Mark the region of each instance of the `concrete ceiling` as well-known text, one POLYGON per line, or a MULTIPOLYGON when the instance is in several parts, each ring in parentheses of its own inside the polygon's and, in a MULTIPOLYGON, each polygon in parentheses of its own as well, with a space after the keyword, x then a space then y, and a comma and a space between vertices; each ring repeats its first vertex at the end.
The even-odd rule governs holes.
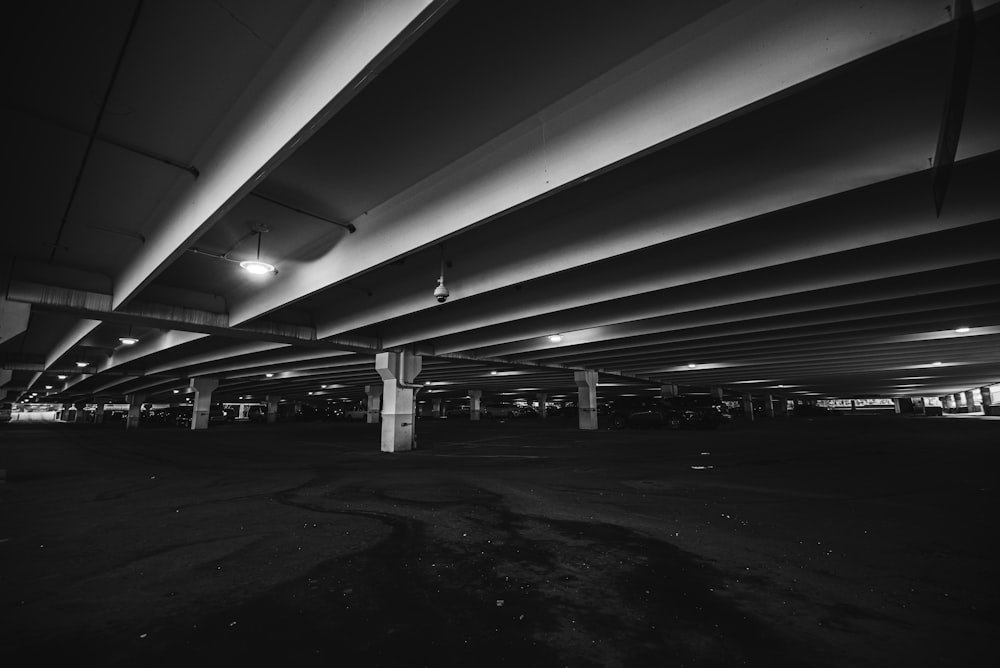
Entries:
POLYGON ((856 6, 818 1, 668 3, 640 0, 619 4, 501 0, 147 2, 50 7, 27 2, 7 20, 4 48, 9 74, 2 107, 8 178, 0 267, 3 271, 2 385, 17 397, 33 391, 59 402, 148 391, 153 400, 176 397, 194 376, 219 376, 221 398, 356 399, 374 382, 373 353, 411 345, 423 354, 427 396, 461 397, 477 387, 496 397, 572 395, 575 369, 600 369, 603 395, 657 392, 661 384, 814 397, 938 395, 1000 382, 1000 15, 996 2, 972 2, 972 20, 938 2, 902 0, 856 6), (939 147, 947 99, 965 104, 942 210, 935 208, 934 176, 950 159, 939 147), (237 264, 258 255, 278 271, 254 277, 237 264), (432 295, 442 268, 451 298, 439 305, 432 295))

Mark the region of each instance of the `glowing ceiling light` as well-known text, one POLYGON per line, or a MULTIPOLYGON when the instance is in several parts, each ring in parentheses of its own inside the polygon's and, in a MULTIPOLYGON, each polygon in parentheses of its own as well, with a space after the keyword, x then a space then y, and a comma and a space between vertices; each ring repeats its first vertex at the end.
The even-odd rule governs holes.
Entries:
POLYGON ((491 375, 497 375, 498 372, 496 370, 492 370, 491 373, 491 375))
POLYGON ((938 361, 936 361, 931 364, 934 366, 941 366, 942 364, 942 362, 938 361))
POLYGON ((961 326, 963 327, 956 328, 954 331, 957 333, 966 333, 970 331, 970 328, 966 326, 961 326))
POLYGON ((83 361, 78 361, 74 363, 76 364, 76 366, 81 368, 89 366, 89 362, 83 361))
POLYGON ((275 268, 274 266, 268 263, 257 260, 251 261, 243 261, 239 263, 241 267, 250 273, 255 274, 264 274, 274 272, 275 268))
POLYGON ((119 337, 119 341, 124 345, 132 345, 136 344, 139 340, 138 338, 130 336, 126 336, 124 337, 119 337))
POLYGON ((267 373, 266 372, 265 377, 270 378, 274 376, 274 374, 272 373, 267 373))
POLYGON ((686 366, 688 366, 688 368, 696 368, 698 364, 694 363, 690 363, 686 366))
POLYGON ((45 385, 45 389, 48 390, 50 390, 54 387, 51 385, 45 385))
POLYGON ((548 340, 555 343, 559 342, 562 340, 562 336, 558 334, 549 335, 548 340))
POLYGON ((59 375, 56 377, 60 380, 64 380, 67 379, 67 375, 59 375))
POLYGON ((180 390, 176 389, 174 389, 173 392, 175 394, 179 394, 180 390))

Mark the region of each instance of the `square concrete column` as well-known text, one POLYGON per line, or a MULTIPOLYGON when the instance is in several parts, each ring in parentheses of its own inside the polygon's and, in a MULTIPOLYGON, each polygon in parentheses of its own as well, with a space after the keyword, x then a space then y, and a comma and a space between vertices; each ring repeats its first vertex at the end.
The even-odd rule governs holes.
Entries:
POLYGON ((975 412, 976 406, 975 399, 974 390, 970 389, 965 392, 966 404, 968 408, 968 412, 975 412))
POLYGON ((386 352, 375 354, 375 367, 383 381, 381 448, 382 452, 395 452, 412 450, 415 446, 414 431, 415 416, 414 411, 415 379, 422 369, 422 358, 409 349, 398 352, 386 352))
POLYGON ((893 398, 894 410, 895 414, 901 414, 901 399, 897 398, 893 398))
POLYGON ((209 425, 209 420, 212 394, 219 384, 218 378, 210 377, 198 377, 190 379, 189 390, 194 392, 193 411, 191 426, 191 430, 198 430, 207 429, 209 425))
POLYGON ((661 387, 661 398, 667 399, 665 398, 675 397, 679 395, 678 386, 675 384, 662 384, 661 387))
POLYGON ((546 405, 547 401, 547 393, 537 393, 537 398, 539 406, 538 413, 540 418, 547 418, 547 409, 546 405))
POLYGON ((954 412, 956 408, 956 404, 955 399, 953 395, 945 395, 940 398, 941 404, 944 411, 954 412))
POLYGON ((138 428, 140 423, 141 408, 145 398, 145 394, 132 394, 126 396, 126 401, 129 405, 126 422, 126 429, 131 429, 138 428))
POLYGON ((480 420, 481 414, 481 404, 482 390, 468 390, 470 401, 470 420, 476 421, 480 420))
POLYGON ((751 421, 753 421, 754 417, 753 405, 752 400, 752 393, 744 393, 742 399, 742 405, 745 417, 751 421))
POLYGON ((775 398, 771 395, 767 395, 766 410, 768 417, 775 417, 775 398))
POLYGON ((442 398, 436 398, 432 400, 432 415, 438 418, 442 417, 442 398))
POLYGON ((366 421, 369 424, 378 424, 381 411, 381 404, 383 389, 383 385, 366 385, 365 390, 367 399, 366 408, 367 408, 366 421))
POLYGON ((991 394, 990 386, 984 386, 980 388, 981 402, 984 407, 984 413, 985 411, 985 406, 993 405, 993 398, 991 394))
POLYGON ((74 405, 76 411, 74 422, 86 422, 86 402, 79 402, 74 405))
POLYGON ((574 379, 578 388, 579 428, 585 430, 596 430, 598 426, 596 390, 598 382, 598 371, 574 371, 574 379))
POLYGON ((715 400, 722 402, 724 393, 722 386, 712 386, 710 389, 710 394, 715 400))
POLYGON ((788 417, 788 398, 780 396, 774 398, 774 414, 778 417, 788 417))
POLYGON ((268 395, 265 398, 267 409, 266 418, 266 422, 270 424, 276 423, 277 421, 280 399, 278 396, 268 395))
POLYGON ((96 401, 95 414, 95 424, 103 424, 105 407, 105 402, 99 399, 96 401))
POLYGON ((962 393, 959 392, 952 395, 952 401, 954 405, 955 412, 960 413, 967 412, 967 408, 963 405, 964 398, 962 393))

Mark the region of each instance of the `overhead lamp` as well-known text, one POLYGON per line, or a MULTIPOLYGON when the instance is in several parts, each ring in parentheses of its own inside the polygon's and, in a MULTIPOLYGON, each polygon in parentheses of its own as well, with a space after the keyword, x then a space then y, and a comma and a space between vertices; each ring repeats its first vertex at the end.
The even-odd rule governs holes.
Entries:
POLYGON ((138 338, 130 336, 126 336, 124 337, 119 337, 120 342, 125 345, 132 345, 136 344, 139 340, 138 338))
POLYGON ((258 240, 257 255, 255 260, 243 261, 239 263, 241 267, 250 273, 255 274, 263 274, 275 272, 275 266, 260 260, 260 254, 262 235, 266 229, 262 226, 258 226, 256 230, 258 234, 258 240))
POLYGON ((496 370, 492 370, 491 373, 491 375, 497 375, 498 372, 496 370))
POLYGON ((562 336, 558 334, 549 335, 548 340, 555 343, 559 342, 562 340, 562 336))
POLYGON ((694 363, 690 363, 686 366, 688 366, 688 368, 696 368, 698 364, 694 363))
POLYGON ((67 375, 59 375, 56 377, 60 380, 65 380, 67 379, 67 375))
POLYGON ((957 333, 966 333, 970 331, 970 327, 966 326, 962 326, 953 330, 957 333))
POLYGON ((265 377, 270 378, 274 376, 274 374, 272 373, 267 373, 266 372, 265 377))
POLYGON ((176 389, 174 389, 173 392, 175 394, 179 394, 180 390, 176 389))
POLYGON ((89 366, 89 362, 85 361, 77 361, 75 362, 76 366, 81 368, 89 366))
POLYGON ((45 389, 48 390, 54 389, 53 388, 53 386, 51 385, 45 385, 45 389))
POLYGON ((936 361, 931 364, 934 366, 941 366, 942 364, 942 362, 938 361, 936 361))

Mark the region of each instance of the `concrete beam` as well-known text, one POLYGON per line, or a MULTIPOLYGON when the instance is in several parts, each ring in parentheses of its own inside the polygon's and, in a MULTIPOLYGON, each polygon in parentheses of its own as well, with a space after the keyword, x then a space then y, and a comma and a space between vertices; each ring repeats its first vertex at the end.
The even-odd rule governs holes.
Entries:
POLYGON ((355 234, 344 237, 321 257, 276 276, 268 293, 244 297, 230 307, 234 324, 245 322, 419 248, 431 245, 468 227, 517 208, 622 163, 728 115, 743 111, 775 94, 946 21, 948 16, 931 0, 847 7, 832 0, 809 3, 775 0, 750 4, 731 3, 678 31, 385 202, 365 212, 355 234))
POLYGON ((310 136, 362 89, 364 82, 385 66, 410 42, 425 30, 449 2, 426 0, 406 0, 374 3, 363 0, 351 0, 335 3, 311 2, 251 85, 224 120, 210 147, 196 160, 202 176, 188 185, 181 196, 168 205, 151 230, 144 245, 114 283, 114 309, 118 309, 130 301, 197 238, 251 190, 303 140, 310 136))

